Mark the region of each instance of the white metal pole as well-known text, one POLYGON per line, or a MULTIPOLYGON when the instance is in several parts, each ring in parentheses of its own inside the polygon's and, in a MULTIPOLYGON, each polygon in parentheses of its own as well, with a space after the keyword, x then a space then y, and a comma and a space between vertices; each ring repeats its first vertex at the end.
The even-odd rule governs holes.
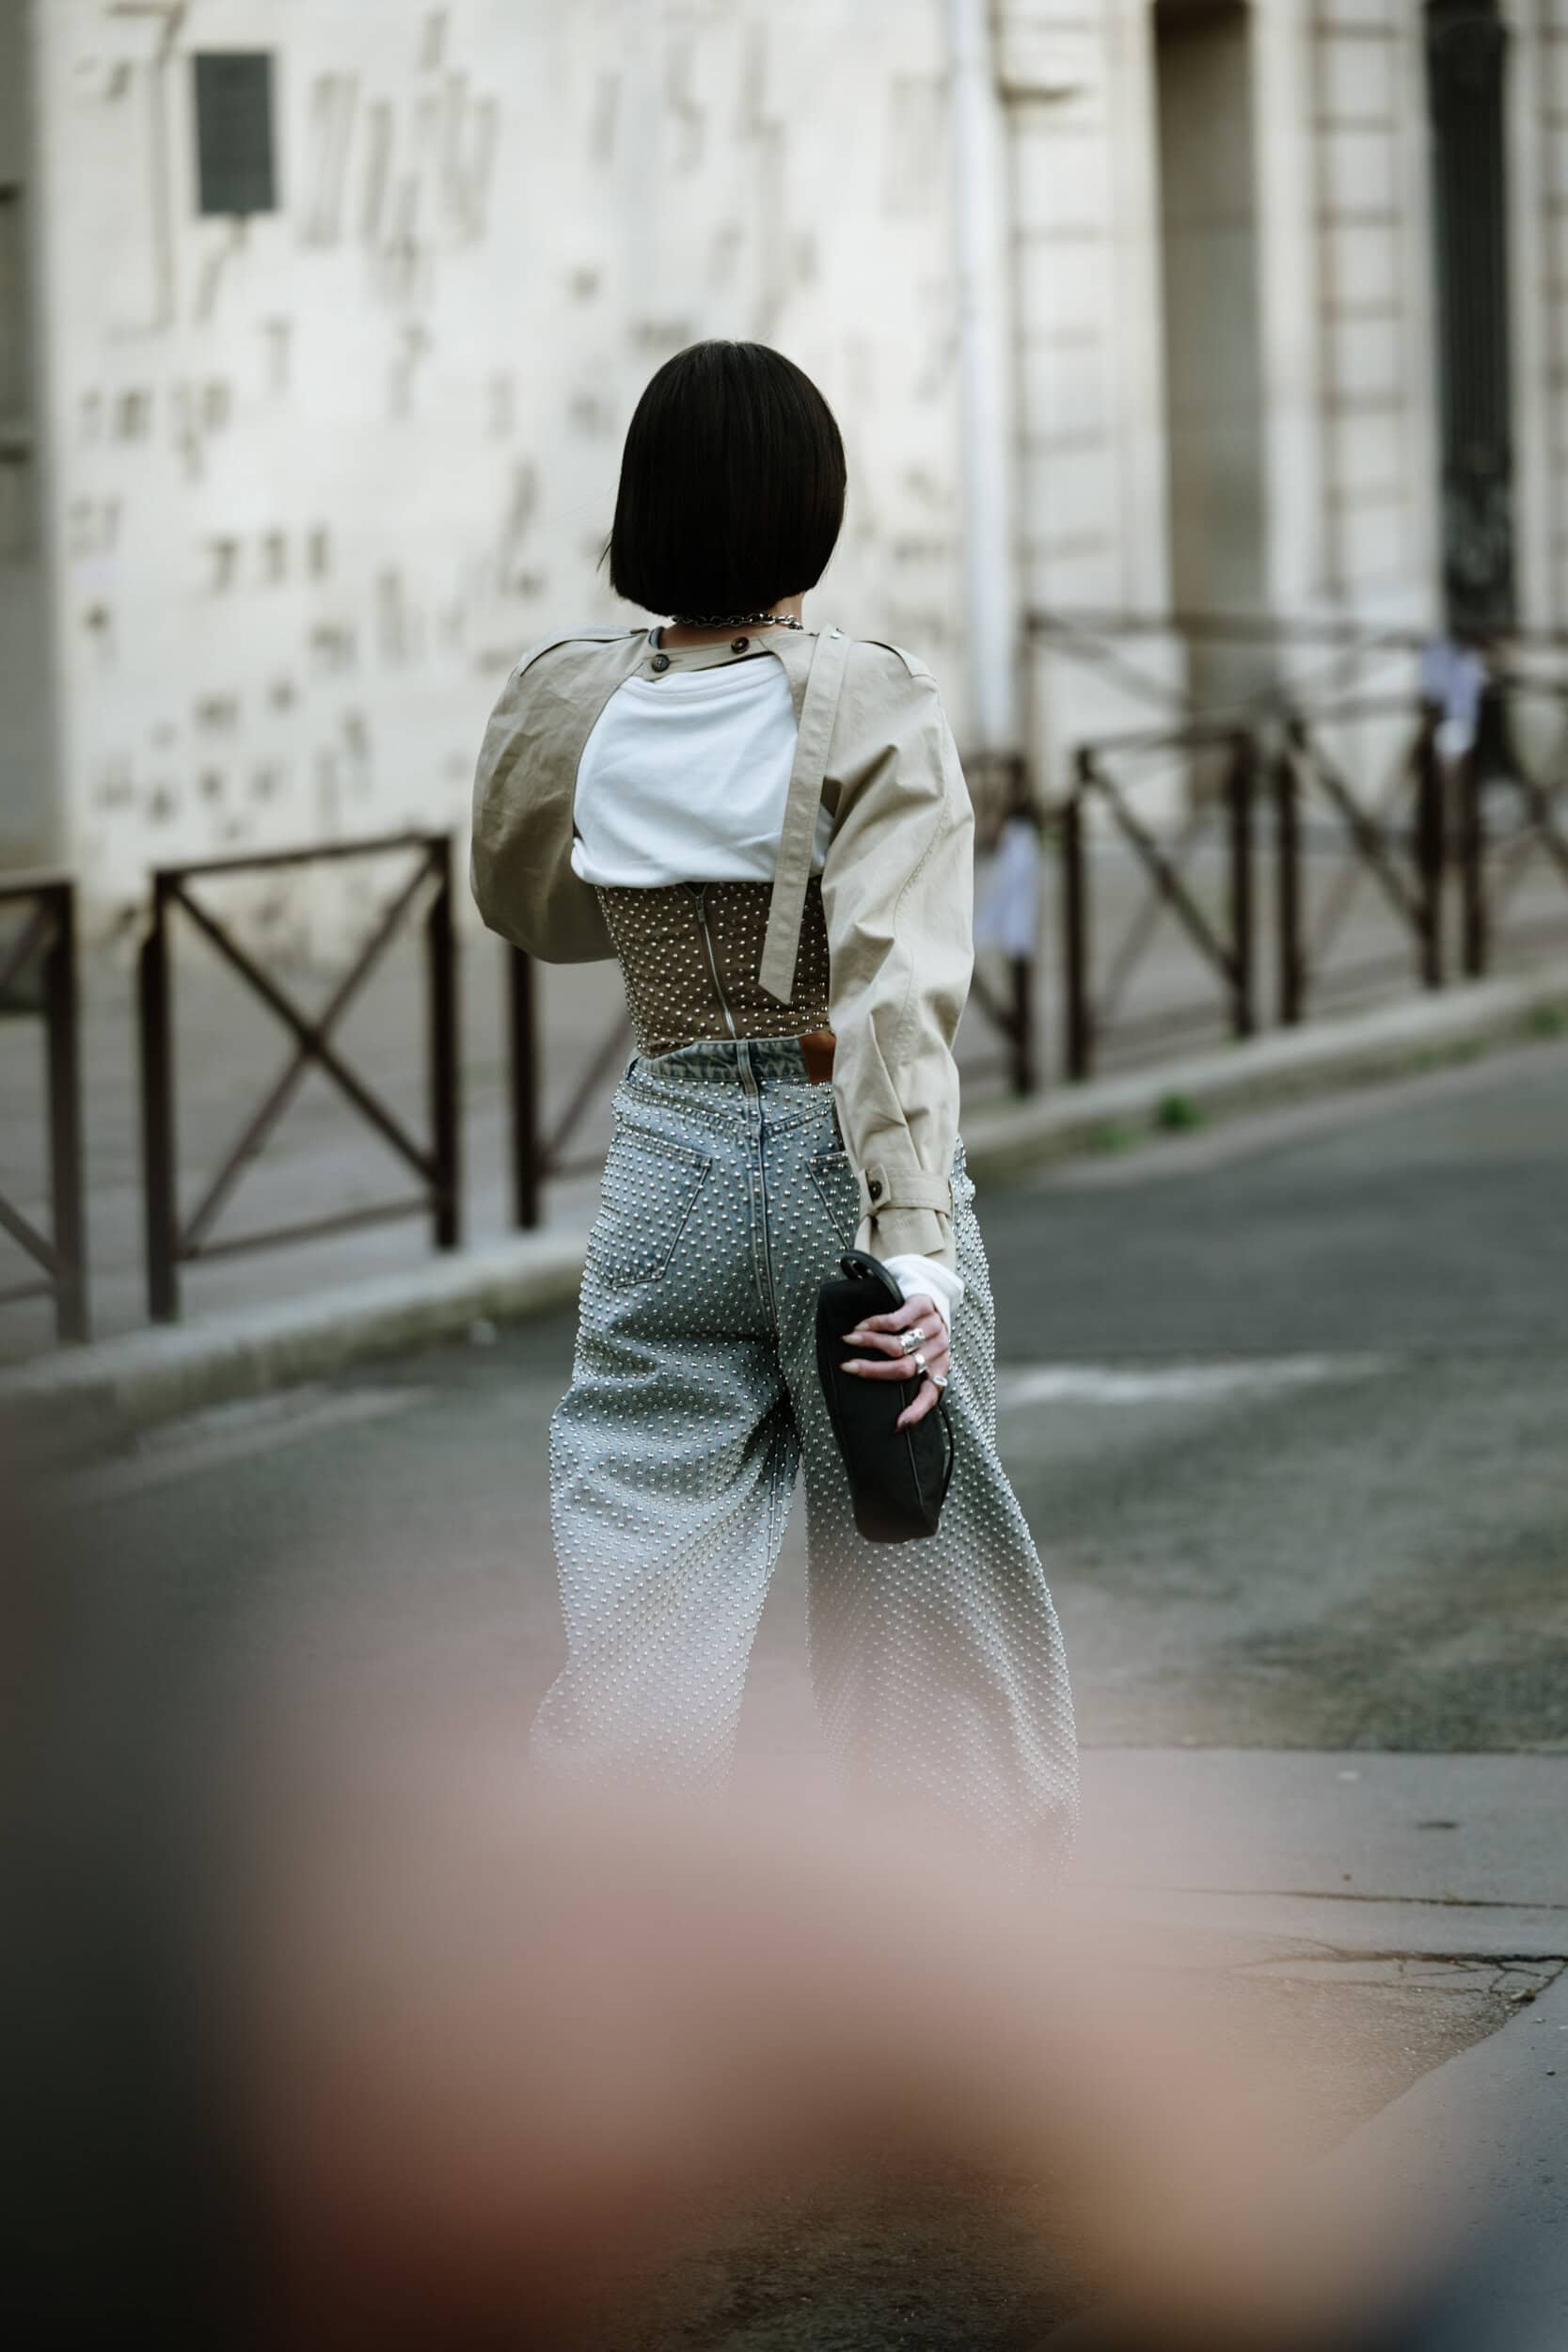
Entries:
POLYGON ((958 309, 960 347, 964 492, 964 556, 974 747, 984 754, 1018 750, 1019 602, 1013 525, 1012 352, 1006 138, 993 50, 990 0, 949 0, 958 309))

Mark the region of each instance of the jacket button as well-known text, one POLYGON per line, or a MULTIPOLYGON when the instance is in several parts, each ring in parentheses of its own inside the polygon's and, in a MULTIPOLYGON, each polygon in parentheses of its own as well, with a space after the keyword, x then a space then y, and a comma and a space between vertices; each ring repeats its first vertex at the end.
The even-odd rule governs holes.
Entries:
POLYGON ((661 673, 670 667, 670 656, 661 652, 654 654, 651 663, 652 669, 657 673, 661 673))
POLYGON ((744 653, 749 648, 749 639, 743 635, 732 641, 731 649, 732 653, 737 655, 744 653))
POLYGON ((871 1200, 876 1200, 881 1197, 883 1187, 879 1181, 873 1180, 868 1184, 868 1195, 871 1200))

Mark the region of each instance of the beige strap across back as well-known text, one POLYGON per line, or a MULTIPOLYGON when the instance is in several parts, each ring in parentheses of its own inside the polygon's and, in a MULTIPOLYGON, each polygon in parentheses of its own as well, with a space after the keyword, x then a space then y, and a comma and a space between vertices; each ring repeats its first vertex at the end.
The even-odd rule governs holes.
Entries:
POLYGON ((793 993, 805 897, 810 878, 817 816, 832 738, 851 640, 836 627, 816 639, 803 698, 758 977, 761 987, 777 1000, 788 1002, 793 993))

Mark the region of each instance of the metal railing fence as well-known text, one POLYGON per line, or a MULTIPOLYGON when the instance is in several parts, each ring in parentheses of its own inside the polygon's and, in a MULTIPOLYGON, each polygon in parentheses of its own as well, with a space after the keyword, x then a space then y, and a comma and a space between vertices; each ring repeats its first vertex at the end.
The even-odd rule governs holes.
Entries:
POLYGON ((456 1248, 461 1227, 457 947, 453 917, 453 843, 447 834, 405 834, 293 850, 212 860, 154 870, 150 924, 139 953, 138 1001, 148 1305, 153 1322, 174 1322, 181 1311, 180 1271, 185 1264, 324 1236, 412 1215, 429 1215, 437 1248, 456 1248), (176 1038, 171 930, 177 914, 185 918, 289 1034, 293 1052, 250 1112, 190 1211, 182 1212, 176 1103, 176 1038), (193 884, 211 880, 400 853, 409 853, 413 863, 319 1012, 308 1014, 222 919, 193 892, 193 884), (414 1197, 336 1212, 274 1228, 216 1239, 214 1231, 231 1196, 309 1070, 322 1073, 420 1181, 414 1197), (421 899, 426 969, 425 1013, 429 1140, 420 1141, 341 1053, 332 1034, 421 899))
POLYGON ((585 1172, 597 1163, 593 1153, 571 1156, 570 1147, 599 1093, 631 1044, 631 1022, 624 1012, 610 1024, 579 1070, 565 1103, 546 1125, 544 1107, 546 1067, 537 964, 526 952, 513 947, 507 954, 507 1020, 510 1083, 513 1216, 518 1229, 532 1230, 544 1221, 544 1189, 548 1180, 585 1172))
POLYGON ((1119 1010, 1163 914, 1174 920, 1221 990, 1232 1035, 1246 1017, 1293 1025, 1333 1002, 1411 977, 1424 990, 1494 971, 1502 954, 1568 940, 1568 910, 1553 893, 1568 880, 1568 632, 1518 630, 1457 648, 1413 628, 1345 619, 1174 612, 1159 615, 1085 612, 1032 613, 1031 638, 1164 717, 1147 730, 1079 742, 1062 795, 1045 805, 1062 854, 1060 966, 1065 1075, 1090 1075, 1104 1042, 1131 1048, 1190 1025, 1203 1007, 1180 1003, 1132 1019, 1119 1010), (1234 780, 1221 794, 1190 788, 1154 823, 1128 771, 1162 755, 1196 755, 1227 733, 1249 739, 1255 782, 1250 818, 1242 818, 1234 780), (1278 670, 1222 707, 1196 709, 1192 694, 1140 656, 1140 642, 1158 638, 1196 646, 1276 650, 1278 670), (1091 960, 1101 917, 1090 843, 1097 811, 1148 887, 1125 937, 1103 972, 1091 960), (1473 664, 1476 703, 1467 742, 1444 745, 1449 708, 1429 667, 1435 651, 1473 664), (1227 868, 1221 897, 1229 915, 1196 906, 1185 868, 1203 857, 1227 868), (1378 927, 1367 914, 1370 894, 1393 942, 1347 959, 1378 927), (1541 735, 1541 709, 1556 713, 1556 739, 1544 755, 1525 742, 1541 735), (1259 974, 1273 967, 1272 1004, 1261 1004, 1259 974), (1394 750, 1386 774, 1367 744, 1394 750))
POLYGON ((1496 669, 1482 702, 1475 744, 1462 768, 1457 815, 1462 879, 1462 969, 1467 977, 1484 977, 1500 948, 1562 939, 1564 916, 1555 893, 1568 888, 1568 680, 1537 677, 1504 664, 1496 669), (1557 719, 1557 739, 1549 757, 1532 767, 1517 755, 1518 722, 1544 708, 1557 719), (1520 916, 1519 902, 1531 878, 1551 883, 1553 914, 1520 916))
POLYGON ((1275 904, 1277 950, 1277 1016, 1285 1026, 1307 1019, 1311 1003, 1334 988, 1341 993, 1396 977, 1408 961, 1419 987, 1437 990, 1446 980, 1444 903, 1451 850, 1446 777, 1436 751, 1436 712, 1392 698, 1362 698, 1287 714, 1270 761, 1275 825, 1275 904), (1323 739, 1333 726, 1386 723, 1403 734, 1403 744, 1381 794, 1360 794, 1323 739), (1374 887, 1401 944, 1392 953, 1335 966, 1331 953, 1362 890, 1374 887), (1310 916, 1303 880, 1315 849, 1336 857, 1337 870, 1310 916))
MULTIPOLYGON (((1439 702, 1368 683, 1368 668, 1426 650, 1409 629, 1177 614, 1127 627, 1322 647, 1328 659, 1308 675, 1280 676, 1239 707, 1195 715, 1180 690, 1131 668, 1113 616, 1033 616, 1035 632, 1140 686, 1166 716, 1159 725, 1078 742, 1058 796, 1037 793, 1022 761, 991 762, 974 780, 982 849, 1027 823, 1033 872, 1044 849, 1057 858, 1060 1071, 1073 1083, 1095 1075, 1108 1052, 1147 1058, 1206 1029, 1238 1039, 1300 1023, 1365 989, 1485 977, 1508 956, 1568 940, 1568 636, 1513 636, 1486 647, 1475 727, 1456 751, 1439 702), (1183 993, 1174 936, 1202 985, 1183 993)), ((461 1229, 458 986, 451 838, 411 833, 158 868, 137 968, 146 1286, 151 1319, 177 1321, 185 1266, 414 1215, 428 1216, 436 1248, 455 1248, 461 1229), (190 926, 285 1031, 291 1049, 186 1209, 181 1202, 174 930, 190 926), (233 1194, 309 1073, 321 1075, 418 1180, 414 1196, 230 1235, 218 1228, 233 1194), (202 895, 203 882, 403 855, 409 867, 315 1013, 202 895), (399 933, 422 923, 426 1128, 418 1135, 345 1056, 339 1026, 399 933)), ((40 1271, 0 1301, 52 1296, 61 1339, 88 1332, 74 890, 69 876, 41 873, 0 880, 0 1012, 41 1018, 46 1044, 50 1208, 46 1226, 0 1195, 0 1225, 40 1271)), ((527 955, 509 949, 504 961, 513 1219, 525 1229, 542 1222, 546 1184, 597 1165, 583 1131, 631 1038, 623 1014, 581 1057, 548 1116, 539 974, 527 955)), ((978 959, 973 993, 1002 1051, 966 1063, 966 1073, 999 1067, 1017 1094, 1041 1085, 1037 958, 993 945, 978 959)))
MULTIPOLYGON (((1038 966, 1037 948, 1021 943, 1018 946, 978 947, 972 980, 971 996, 997 1040, 997 1052, 966 1064, 970 1075, 1001 1073, 1011 1094, 1022 1097, 1036 1092, 1041 1082, 1037 1012, 1038 966)), ((976 813, 976 847, 982 853, 998 854, 1010 830, 1027 826, 1031 860, 1037 865, 1042 845, 1041 814, 1027 761, 1019 755, 968 759, 964 768, 976 813)))
POLYGON ((1081 1081, 1093 1074, 1101 1046, 1111 1029, 1134 1022, 1143 1036, 1164 1038, 1191 1025, 1196 1009, 1186 1000, 1140 1017, 1122 1012, 1129 989, 1166 920, 1177 926, 1206 978, 1217 985, 1231 1035, 1247 1038, 1258 1026, 1253 906, 1258 747, 1245 730, 1195 725, 1141 736, 1109 738, 1077 748, 1072 783, 1059 812, 1064 1070, 1069 1080, 1081 1081), (1138 808, 1127 767, 1150 757, 1184 765, 1213 752, 1221 756, 1224 818, 1224 887, 1222 904, 1206 903, 1194 884, 1193 864, 1206 844, 1207 810, 1199 798, 1175 828, 1162 834, 1138 808), (1102 810, 1116 837, 1130 850, 1143 885, 1102 971, 1096 972, 1097 912, 1091 823, 1094 810, 1102 810))
POLYGON ((75 890, 72 879, 56 873, 14 874, 0 880, 0 917, 15 910, 21 920, 0 947, 0 1018, 40 1018, 43 1027, 49 1204, 48 1231, 42 1231, 18 1204, 0 1193, 0 1228, 39 1271, 23 1282, 0 1292, 0 1305, 44 1296, 53 1300, 58 1339, 83 1343, 89 1335, 82 1120, 75 890))

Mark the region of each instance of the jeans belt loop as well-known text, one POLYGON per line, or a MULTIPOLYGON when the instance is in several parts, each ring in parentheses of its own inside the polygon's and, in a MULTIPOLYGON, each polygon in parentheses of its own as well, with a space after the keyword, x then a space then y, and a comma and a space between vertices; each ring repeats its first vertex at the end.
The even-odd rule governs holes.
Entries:
POLYGON ((819 1085, 832 1084, 836 1040, 832 1031, 826 1029, 819 1029, 801 1036, 799 1041, 809 1083, 819 1085))

